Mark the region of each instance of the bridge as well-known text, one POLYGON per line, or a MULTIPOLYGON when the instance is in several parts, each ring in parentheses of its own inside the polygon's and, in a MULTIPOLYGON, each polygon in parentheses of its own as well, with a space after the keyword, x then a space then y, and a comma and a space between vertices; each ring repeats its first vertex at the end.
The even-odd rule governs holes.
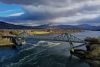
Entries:
MULTIPOLYGON (((73 47, 74 47, 73 43, 86 43, 84 40, 80 39, 79 38, 74 36, 74 35, 68 33, 58 34, 37 34, 31 35, 24 31, 24 32, 21 33, 15 36, 2 36, 2 38, 10 38, 11 41, 13 38, 13 42, 15 42, 16 42, 16 39, 21 38, 19 39, 24 40, 26 38, 35 40, 39 40, 40 42, 40 40, 49 41, 56 41, 69 42, 70 46, 73 47), (15 41, 14 41, 14 40, 15 40, 15 41)), ((15 44, 16 44, 17 43, 15 43, 15 44)))
POLYGON ((69 42, 81 43, 85 43, 85 41, 77 37, 76 37, 73 35, 67 33, 59 34, 43 34, 39 35, 41 34, 36 35, 38 34, 31 35, 25 32, 21 33, 19 35, 13 36, 2 36, 2 38, 19 38, 23 39, 26 38, 36 40, 41 40, 52 41, 56 41, 69 42))

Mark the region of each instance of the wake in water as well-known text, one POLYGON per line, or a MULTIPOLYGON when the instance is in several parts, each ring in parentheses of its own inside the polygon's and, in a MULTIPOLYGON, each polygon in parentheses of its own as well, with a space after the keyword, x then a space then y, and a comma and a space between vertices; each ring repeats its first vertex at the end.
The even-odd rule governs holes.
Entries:
POLYGON ((4 59, 2 58, 0 63, 1 65, 0 67, 88 67, 88 65, 83 62, 81 62, 76 58, 74 56, 70 62, 69 58, 70 54, 69 53, 69 49, 68 51, 69 46, 64 44, 65 43, 54 43, 51 42, 47 43, 42 43, 44 44, 39 43, 35 45, 34 45, 22 50, 19 50, 17 54, 12 57, 11 57, 4 59))

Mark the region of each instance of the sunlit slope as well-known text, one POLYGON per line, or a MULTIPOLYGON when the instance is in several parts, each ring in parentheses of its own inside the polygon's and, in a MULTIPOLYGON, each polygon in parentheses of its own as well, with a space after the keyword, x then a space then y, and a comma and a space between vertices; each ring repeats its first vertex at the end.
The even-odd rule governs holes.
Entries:
POLYGON ((31 32, 31 34, 49 34, 51 32, 41 31, 33 31, 35 32, 31 32))

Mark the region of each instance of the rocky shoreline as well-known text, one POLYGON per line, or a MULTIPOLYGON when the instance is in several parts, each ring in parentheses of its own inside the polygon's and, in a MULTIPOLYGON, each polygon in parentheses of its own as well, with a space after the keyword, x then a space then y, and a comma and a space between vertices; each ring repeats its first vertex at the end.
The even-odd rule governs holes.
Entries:
POLYGON ((76 56, 82 60, 83 60, 91 66, 89 67, 100 67, 100 40, 95 38, 88 38, 84 40, 88 42, 87 46, 86 44, 86 48, 87 50, 78 49, 74 49, 74 51, 70 51, 72 55, 76 56))

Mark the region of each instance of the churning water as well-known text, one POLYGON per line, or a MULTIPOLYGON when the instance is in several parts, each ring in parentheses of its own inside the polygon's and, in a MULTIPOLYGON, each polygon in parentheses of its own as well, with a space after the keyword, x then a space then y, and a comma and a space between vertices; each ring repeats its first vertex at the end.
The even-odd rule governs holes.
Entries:
MULTIPOLYGON (((19 49, 4 48, 0 48, 0 67, 89 67, 88 64, 87 65, 84 61, 80 61, 77 57, 72 57, 72 60, 70 57, 69 49, 69 45, 68 43, 60 42, 53 42, 41 41, 37 42, 39 43, 33 44, 34 41, 26 39, 28 40, 26 41, 30 43, 25 46, 17 48, 19 49)), ((79 33, 77 34, 73 34, 75 35, 81 37, 79 38, 86 36, 87 38, 87 32, 88 32, 89 35, 89 32, 90 32, 92 36, 99 35, 100 35, 99 32, 94 33, 94 32, 91 33, 91 31, 89 31, 85 32, 79 34, 79 33)), ((82 47, 83 49, 85 48, 83 47, 82 47)), ((79 44, 74 44, 77 45, 79 44)))

